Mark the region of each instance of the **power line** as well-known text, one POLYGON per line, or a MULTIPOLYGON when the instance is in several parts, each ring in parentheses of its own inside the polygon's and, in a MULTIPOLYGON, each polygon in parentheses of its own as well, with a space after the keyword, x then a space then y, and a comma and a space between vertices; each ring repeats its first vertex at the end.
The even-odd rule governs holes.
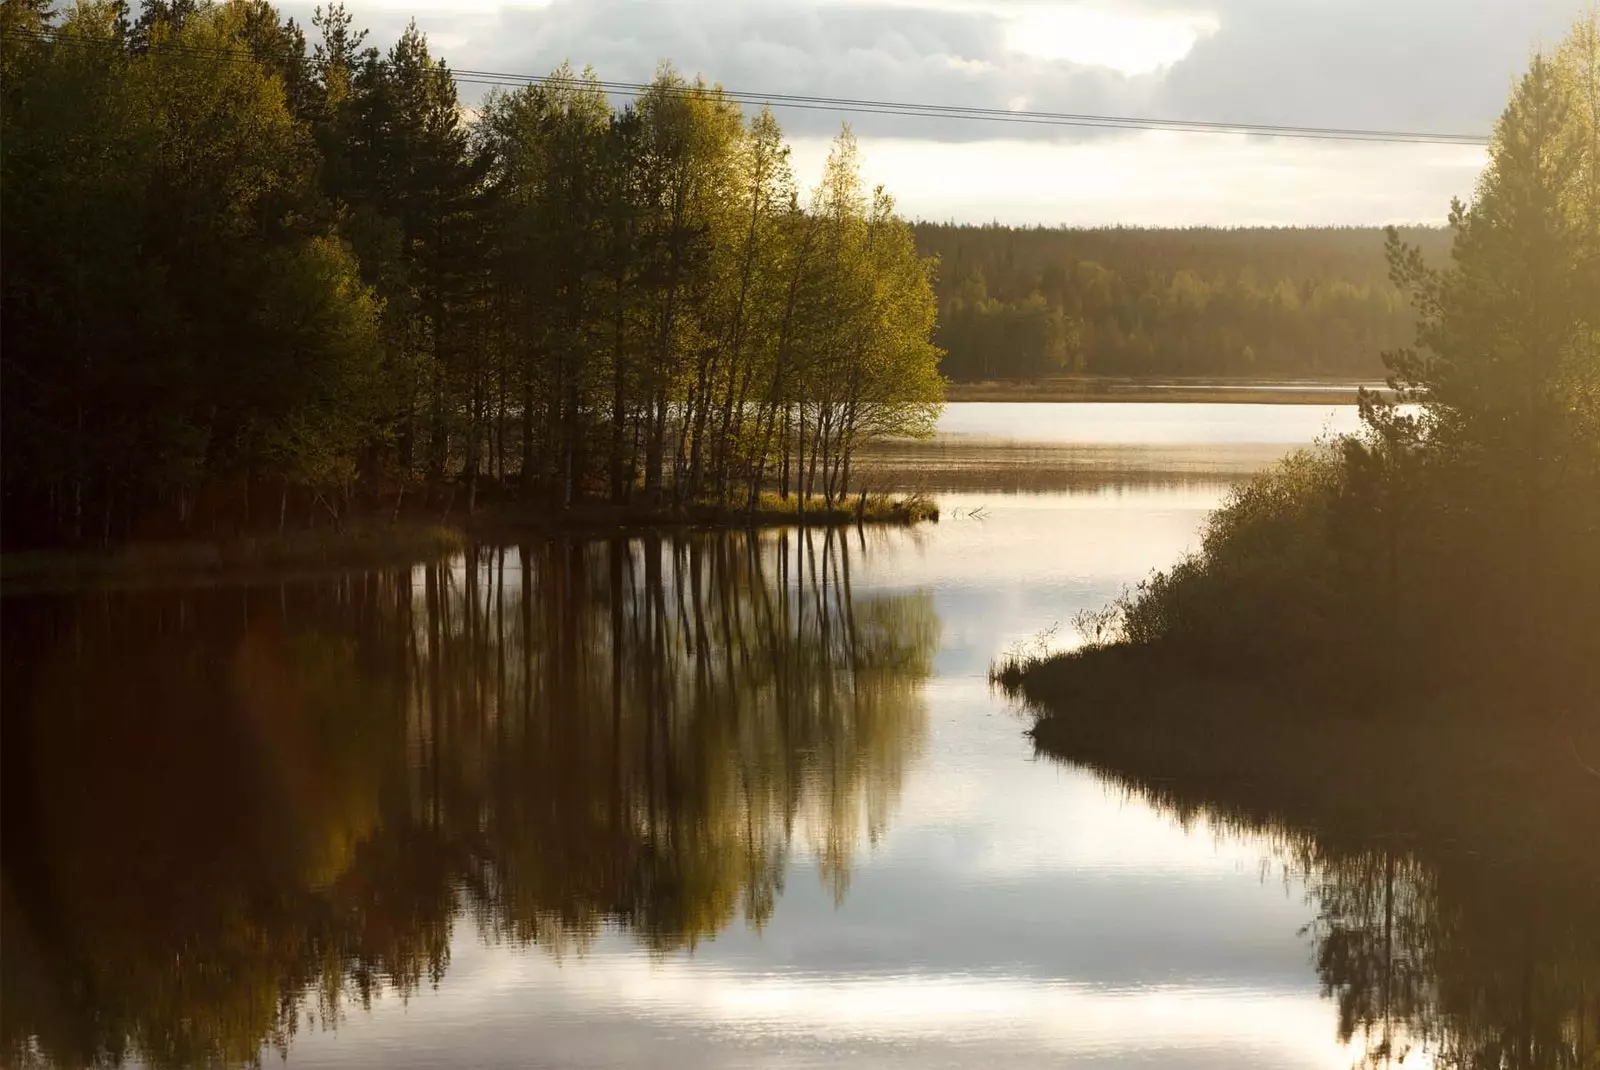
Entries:
MULTIPOLYGON (((1267 124, 1008 109, 782 93, 768 93, 684 84, 678 86, 572 77, 475 70, 455 70, 442 66, 424 69, 452 77, 457 84, 502 88, 596 88, 612 96, 636 100, 651 94, 690 95, 708 91, 740 104, 804 111, 823 111, 838 114, 972 121, 1086 129, 1136 130, 1239 135, 1306 140, 1475 146, 1488 144, 1488 136, 1463 133, 1267 124)), ((123 49, 122 41, 82 38, 51 31, 9 30, 4 35, 62 44, 123 49)), ((160 50, 212 56, 233 61, 255 62, 248 50, 168 43, 155 46, 160 50)), ((376 61, 379 67, 392 66, 385 61, 376 61)))
MULTIPOLYGON (((874 114, 987 120, 991 121, 1100 126, 1141 129, 1370 140, 1380 139, 1475 145, 1487 144, 1487 136, 1471 134, 1257 124, 988 108, 731 90, 718 86, 720 94, 743 103, 848 111, 863 111, 874 114)), ((470 84, 513 85, 591 84, 618 95, 639 96, 656 88, 652 84, 463 70, 453 71, 456 79, 470 84)), ((685 87, 684 92, 694 92, 693 87, 685 87)))

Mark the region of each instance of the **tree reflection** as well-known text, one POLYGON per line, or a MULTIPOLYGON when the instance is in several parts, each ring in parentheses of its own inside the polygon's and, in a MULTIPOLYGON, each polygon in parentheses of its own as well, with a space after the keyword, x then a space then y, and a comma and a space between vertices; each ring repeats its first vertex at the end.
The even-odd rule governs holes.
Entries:
POLYGON ((1592 1068, 1600 1065, 1600 780, 1571 756, 1600 746, 1600 724, 1587 712, 1549 735, 1452 707, 1447 718, 1422 724, 1335 712, 1286 729, 1281 700, 1178 674, 1162 682, 1097 679, 1083 685, 1082 706, 1103 701, 1116 717, 1053 713, 1034 730, 1042 752, 1087 768, 1178 819, 1268 841, 1287 873, 1303 879, 1315 915, 1305 930, 1325 996, 1336 1002, 1339 1034, 1364 1066, 1430 1065, 1455 1068, 1592 1068))
POLYGON ((928 595, 854 596, 848 538, 837 533, 660 537, 477 549, 446 565, 301 583, 5 601, 4 1039, 12 1060, 85 1065, 139 1057, 160 1065, 253 1061, 308 1022, 327 1023, 387 989, 403 997, 446 976, 454 926, 466 918, 485 939, 580 952, 606 926, 625 929, 658 954, 691 946, 741 917, 758 928, 770 917, 794 852, 814 854, 824 882, 843 897, 854 855, 884 830, 927 726, 921 691, 939 637, 928 595))
POLYGON ((1381 850, 1328 859, 1308 872, 1318 915, 1310 928, 1324 990, 1339 1000, 1341 1037, 1357 1041, 1366 1065, 1396 1065, 1413 1050, 1429 1050, 1437 1066, 1471 1068, 1589 1068, 1600 1064, 1600 890, 1589 875, 1522 869, 1519 863, 1469 856, 1424 861, 1416 854, 1381 850))

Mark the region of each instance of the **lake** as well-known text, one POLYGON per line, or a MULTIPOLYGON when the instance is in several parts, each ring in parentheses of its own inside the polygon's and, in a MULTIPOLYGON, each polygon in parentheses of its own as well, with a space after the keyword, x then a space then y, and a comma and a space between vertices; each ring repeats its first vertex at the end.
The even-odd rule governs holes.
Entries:
MULTIPOLYGON (((1349 1067, 1427 1016, 1387 997, 1376 1021, 1339 962, 1355 929, 1314 846, 1131 788, 1126 781, 1035 754, 1026 717, 988 686, 989 664, 1009 648, 1074 643, 1068 619, 1194 547, 1202 520, 1243 473, 1354 418, 1348 406, 1196 404, 951 405, 935 442, 879 449, 871 478, 939 494, 944 519, 915 529, 667 535, 481 546, 450 562, 318 576, 4 599, 4 1038, 8 1051, 50 1063, 159 1065, 286 1060, 289 1066, 994 1066, 1349 1067)), ((1421 962, 1395 927, 1396 889, 1427 888, 1409 858, 1378 865, 1388 964, 1421 962)), ((1426 1065, 1455 1041, 1434 1015, 1405 1065, 1426 1065)), ((1405 918, 1428 917, 1434 901, 1412 896, 1405 918)))
MULTIPOLYGON (((1355 431, 1360 423, 1353 405, 1209 403, 970 402, 948 404, 933 441, 885 443, 871 448, 859 466, 859 482, 872 489, 976 492, 1061 492, 1113 487, 1196 485, 1212 489, 1270 465, 1289 450, 1328 435, 1355 431)), ((1165 558, 1152 558, 1146 568, 1167 562, 1165 558)))

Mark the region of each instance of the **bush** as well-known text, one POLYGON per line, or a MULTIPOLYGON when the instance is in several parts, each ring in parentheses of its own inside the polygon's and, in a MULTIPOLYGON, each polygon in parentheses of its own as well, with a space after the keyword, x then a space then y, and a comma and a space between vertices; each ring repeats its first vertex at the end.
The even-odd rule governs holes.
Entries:
POLYGON ((1199 551, 1146 579, 1107 608, 1082 616, 1097 634, 1086 645, 1120 642, 1137 647, 1160 647, 1195 661, 1267 672, 1293 671, 1361 686, 1369 674, 1426 678, 1434 674, 1490 673, 1511 680, 1563 679, 1576 666, 1600 656, 1600 533, 1591 497, 1575 492, 1531 536, 1524 517, 1507 505, 1505 488, 1483 476, 1480 458, 1443 449, 1398 450, 1372 434, 1332 440, 1289 457, 1275 469, 1236 489, 1207 522, 1199 551))
POLYGON ((1338 448, 1332 444, 1292 455, 1275 470, 1233 491, 1226 503, 1208 519, 1200 550, 1168 569, 1157 572, 1120 600, 1122 634, 1133 644, 1172 642, 1229 650, 1236 654, 1285 652, 1319 644, 1332 626, 1352 616, 1350 562, 1341 555, 1333 537, 1335 516, 1346 496, 1347 479, 1338 448))

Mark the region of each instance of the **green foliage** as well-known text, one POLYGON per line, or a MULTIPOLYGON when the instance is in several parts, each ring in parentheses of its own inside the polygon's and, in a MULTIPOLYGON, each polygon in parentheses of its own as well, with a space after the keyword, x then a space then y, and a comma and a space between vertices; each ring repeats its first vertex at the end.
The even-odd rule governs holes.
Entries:
MULTIPOLYGON (((1186 229, 1182 230, 1031 228, 918 224, 914 229, 919 249, 940 259, 938 344, 948 351, 942 370, 955 380, 1030 379, 1075 373, 1117 376, 1377 377, 1383 372, 1377 353, 1403 345, 1415 323, 1404 294, 1386 275, 1382 233, 1372 228, 1186 229)), ((1406 234, 1431 254, 1444 254, 1447 234, 1420 227, 1406 234)))
POLYGON ((8 65, 3 86, 5 255, 4 304, 6 493, 9 525, 106 539, 153 503, 167 503, 186 521, 202 486, 249 471, 330 480, 330 454, 365 436, 359 391, 367 388, 376 307, 339 242, 307 221, 316 211, 311 138, 288 108, 281 75, 252 60, 248 37, 260 10, 251 4, 190 9, 181 20, 146 11, 137 52, 126 49, 115 6, 81 5, 8 65))
POLYGON ((1208 520, 1199 551, 1166 570, 1156 572, 1122 599, 1120 631, 1134 645, 1187 640, 1251 664, 1280 662, 1285 658, 1315 660, 1334 653, 1326 643, 1351 628, 1358 637, 1369 633, 1366 611, 1374 605, 1373 576, 1361 566, 1365 560, 1348 556, 1334 534, 1348 488, 1342 454, 1333 446, 1290 456, 1277 470, 1240 486, 1208 520))
POLYGON ((81 541, 287 525, 344 521, 351 510, 391 497, 474 508, 481 489, 563 507, 601 495, 616 503, 752 505, 773 484, 834 503, 851 493, 851 460, 862 443, 887 435, 928 433, 943 395, 933 331, 932 271, 884 193, 864 191, 848 132, 809 204, 800 203, 779 128, 767 112, 748 119, 721 90, 664 68, 638 103, 614 112, 593 74, 562 66, 548 82, 492 97, 470 124, 449 71, 413 23, 385 53, 369 45, 341 4, 315 15, 316 43, 262 1, 146 3, 131 27, 120 4, 99 0, 54 19, 41 4, 6 3, 1 98, 3 181, 4 512, 7 542, 81 541))
MULTIPOLYGON (((1385 354, 1397 400, 1362 398, 1363 433, 1302 452, 1239 490, 1209 519, 1199 552, 1150 577, 1115 606, 1117 634, 1138 649, 1175 651, 1191 661, 1363 689, 1375 674, 1390 682, 1474 681, 1524 689, 1528 707, 1553 716, 1593 701, 1571 686, 1600 655, 1600 425, 1593 406, 1600 367, 1600 294, 1595 71, 1600 51, 1595 15, 1580 22, 1553 57, 1536 57, 1499 122, 1475 201, 1452 208, 1452 262, 1441 269, 1391 230, 1387 248, 1395 285, 1412 296, 1418 315, 1417 345, 1385 354)), ((1042 665, 1037 657, 1002 674, 1014 683, 1042 665)))

